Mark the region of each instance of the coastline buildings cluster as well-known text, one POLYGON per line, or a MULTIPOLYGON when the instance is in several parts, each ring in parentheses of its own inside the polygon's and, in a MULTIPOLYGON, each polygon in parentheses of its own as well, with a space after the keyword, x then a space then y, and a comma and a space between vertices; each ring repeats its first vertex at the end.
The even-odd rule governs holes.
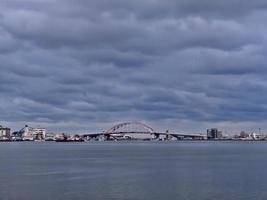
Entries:
POLYGON ((119 137, 117 133, 114 137, 107 137, 103 134, 85 134, 81 135, 77 134, 69 134, 60 133, 56 134, 52 133, 47 133, 45 128, 34 128, 27 125, 20 130, 19 131, 11 132, 11 128, 5 127, 0 124, 0 141, 49 141, 66 142, 71 141, 69 142, 75 141, 79 142, 93 140, 134 140, 138 139, 147 140, 188 140, 192 139, 197 140, 238 140, 242 141, 259 140, 267 140, 267 135, 253 132, 251 133, 247 133, 243 131, 238 135, 235 135, 231 137, 223 135, 223 132, 215 128, 207 129, 207 134, 199 134, 203 137, 191 137, 189 133, 187 136, 176 135, 176 136, 172 134, 167 131, 165 135, 161 135, 161 137, 140 138, 132 136, 127 135, 120 135, 119 137))
POLYGON ((236 135, 235 135, 231 137, 224 136, 222 131, 221 131, 216 128, 210 128, 212 129, 207 129, 207 140, 220 140, 224 139, 229 140, 267 140, 267 135, 259 133, 254 132, 248 133, 244 132, 246 131, 241 131, 240 134, 236 135))
POLYGON ((30 127, 27 125, 20 130, 19 131, 11 132, 11 128, 5 127, 4 128, 1 124, 0 127, 0 140, 5 141, 10 141, 8 140, 14 141, 23 140, 27 141, 40 140, 44 140, 46 137, 46 129, 44 128, 36 128, 30 127))
POLYGON ((39 128, 41 127, 35 128, 31 127, 27 125, 20 130, 19 131, 11 132, 11 128, 5 127, 4 128, 1 124, 0 127, 0 141, 54 141, 58 140, 59 141, 78 141, 82 139, 82 136, 78 135, 69 135, 62 133, 59 134, 47 133, 45 128, 39 128))

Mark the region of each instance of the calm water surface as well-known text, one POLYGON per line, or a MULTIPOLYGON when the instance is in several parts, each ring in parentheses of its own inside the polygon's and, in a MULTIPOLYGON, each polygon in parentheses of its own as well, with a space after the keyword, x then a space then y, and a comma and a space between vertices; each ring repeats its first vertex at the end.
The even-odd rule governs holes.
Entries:
POLYGON ((54 199, 58 200, 81 199, 103 200, 107 199, 130 200, 166 200, 170 199, 193 200, 236 200, 267 199, 267 142, 188 142, 120 142, 58 143, 49 142, 43 143, 0 143, 0 200, 27 200, 36 199, 41 200, 54 199))

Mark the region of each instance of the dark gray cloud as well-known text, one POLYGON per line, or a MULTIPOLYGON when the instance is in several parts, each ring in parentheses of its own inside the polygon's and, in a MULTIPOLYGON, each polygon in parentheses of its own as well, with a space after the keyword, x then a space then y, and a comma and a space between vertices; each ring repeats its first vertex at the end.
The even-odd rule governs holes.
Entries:
POLYGON ((121 121, 138 120, 145 121, 159 129, 169 128, 179 131, 203 131, 210 126, 239 130, 241 126, 252 131, 255 127, 266 128, 267 106, 266 100, 267 82, 266 78, 267 72, 267 42, 265 22, 267 15, 267 1, 257 0, 249 2, 224 0, 219 2, 208 0, 200 1, 186 0, 155 0, 141 1, 107 0, 103 1, 65 0, 54 1, 50 0, 1 0, 0 8, 0 122, 16 128, 25 123, 39 124, 47 127, 51 130, 79 131, 100 130, 107 128, 113 123, 121 121))

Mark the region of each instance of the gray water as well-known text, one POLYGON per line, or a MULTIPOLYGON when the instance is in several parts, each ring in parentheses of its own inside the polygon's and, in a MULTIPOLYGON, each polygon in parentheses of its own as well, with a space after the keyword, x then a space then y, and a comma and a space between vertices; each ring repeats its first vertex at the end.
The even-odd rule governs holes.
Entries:
POLYGON ((46 142, 42 143, 33 142, 25 143, 0 143, 0 200, 27 200, 36 199, 41 200, 54 199, 58 200, 81 199, 103 200, 107 199, 126 200, 160 200, 179 199, 184 200, 236 200, 267 199, 267 142, 188 142, 117 142, 61 143, 46 142))

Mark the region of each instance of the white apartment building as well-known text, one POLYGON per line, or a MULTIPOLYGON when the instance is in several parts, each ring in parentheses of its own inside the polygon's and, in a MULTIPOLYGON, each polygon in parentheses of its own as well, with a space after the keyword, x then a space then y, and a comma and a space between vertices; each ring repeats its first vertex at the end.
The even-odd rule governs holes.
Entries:
POLYGON ((44 128, 34 128, 27 126, 29 125, 24 125, 26 126, 21 130, 22 134, 23 141, 24 140, 37 140, 35 139, 40 140, 45 139, 46 135, 46 129, 44 128))

